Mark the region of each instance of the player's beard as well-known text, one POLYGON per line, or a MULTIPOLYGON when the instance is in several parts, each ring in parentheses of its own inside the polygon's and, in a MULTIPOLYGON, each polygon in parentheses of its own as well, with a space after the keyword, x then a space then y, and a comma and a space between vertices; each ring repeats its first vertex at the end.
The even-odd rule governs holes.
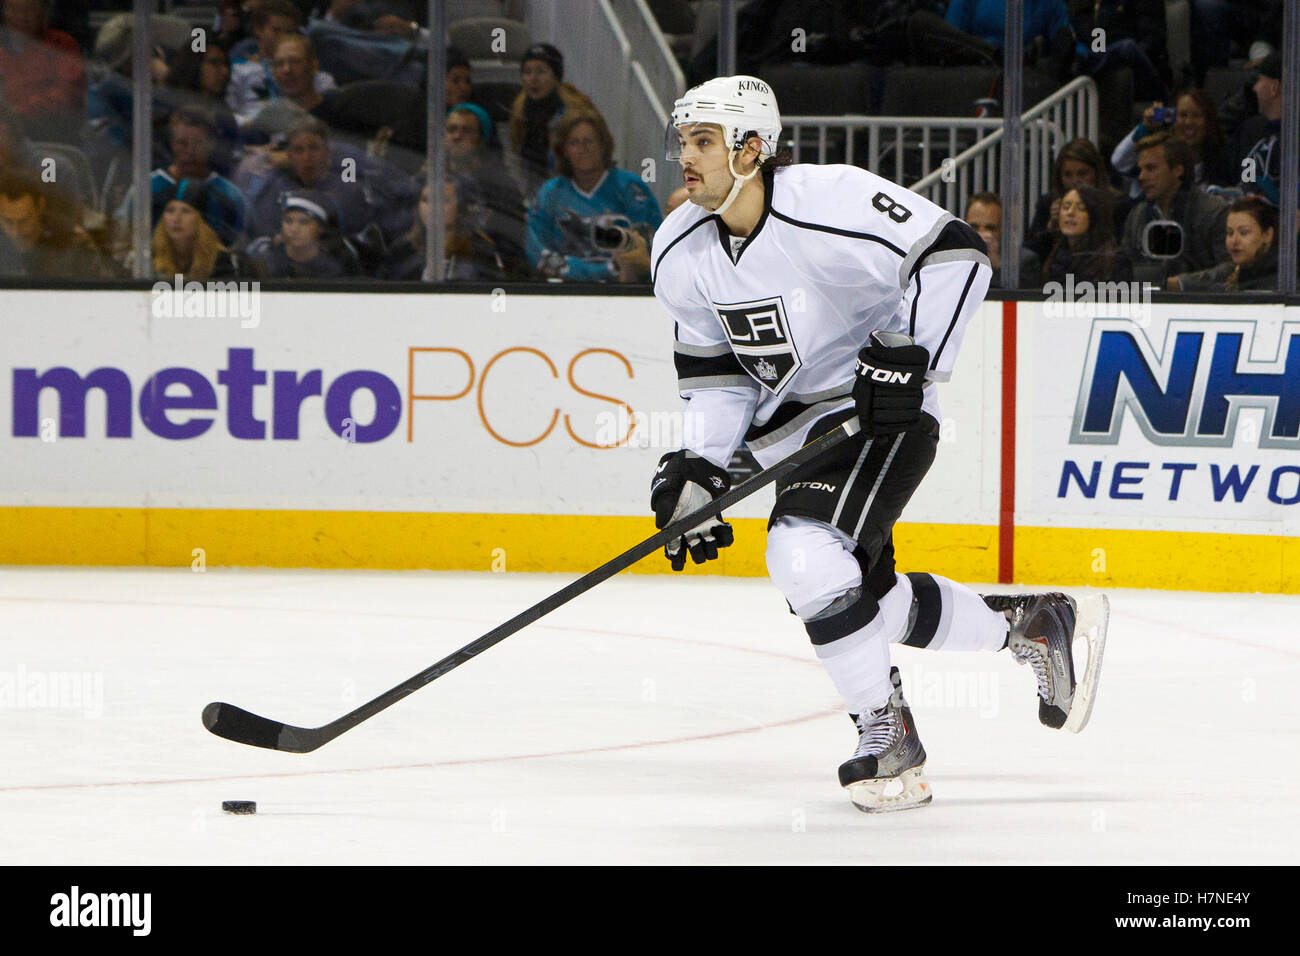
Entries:
POLYGON ((690 201, 706 209, 711 212, 719 207, 729 194, 735 179, 727 170, 721 170, 718 175, 725 176, 725 183, 717 186, 711 185, 707 179, 697 173, 700 177, 695 188, 689 195, 690 201))

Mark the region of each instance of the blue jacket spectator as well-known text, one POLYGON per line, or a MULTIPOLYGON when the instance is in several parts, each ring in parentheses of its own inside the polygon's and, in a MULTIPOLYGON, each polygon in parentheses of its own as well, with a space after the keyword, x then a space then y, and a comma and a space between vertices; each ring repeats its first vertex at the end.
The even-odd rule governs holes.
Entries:
MULTIPOLYGON (((174 112, 168 122, 173 159, 171 163, 152 172, 150 181, 152 222, 156 227, 165 206, 183 179, 202 185, 205 198, 203 213, 205 220, 224 246, 233 247, 243 239, 247 214, 244 196, 233 182, 213 170, 211 162, 217 143, 217 132, 211 114, 194 107, 182 107, 174 112)), ((122 232, 129 231, 133 195, 129 190, 115 216, 122 232)))
MULTIPOLYGON (((952 0, 944 17, 951 26, 978 37, 993 46, 1001 49, 1004 43, 1006 24, 1006 6, 1003 0, 952 0)), ((1024 0, 1024 42, 1027 50, 1038 36, 1049 42, 1061 29, 1071 30, 1069 15, 1064 0, 1024 0)))
POLYGON ((528 217, 527 254, 530 265, 549 278, 563 278, 582 281, 639 281, 649 276, 648 240, 662 221, 660 209, 650 190, 638 176, 612 165, 613 139, 599 113, 574 113, 565 117, 555 131, 554 148, 560 176, 545 182, 528 217))
POLYGON ((1278 54, 1271 54, 1262 61, 1253 87, 1259 107, 1259 118, 1264 121, 1259 128, 1260 137, 1244 155, 1243 160, 1249 160, 1249 166, 1237 161, 1234 166, 1236 171, 1252 170, 1255 180, 1244 179, 1240 184, 1244 192, 1262 194, 1271 205, 1280 206, 1282 148, 1280 141, 1282 107, 1281 60, 1278 54))

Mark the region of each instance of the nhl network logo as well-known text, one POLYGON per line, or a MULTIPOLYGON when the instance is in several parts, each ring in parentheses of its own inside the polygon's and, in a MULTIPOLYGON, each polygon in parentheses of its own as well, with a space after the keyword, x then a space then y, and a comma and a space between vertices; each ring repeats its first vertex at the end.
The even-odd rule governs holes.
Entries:
POLYGON ((55 927, 131 927, 134 936, 149 936, 151 929, 151 893, 81 893, 78 886, 73 885, 69 893, 56 893, 51 898, 50 924, 55 927))

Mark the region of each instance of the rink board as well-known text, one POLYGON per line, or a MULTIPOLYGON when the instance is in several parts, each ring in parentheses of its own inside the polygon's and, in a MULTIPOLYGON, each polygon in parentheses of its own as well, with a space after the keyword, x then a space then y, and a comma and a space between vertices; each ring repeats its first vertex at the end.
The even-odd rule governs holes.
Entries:
MULTIPOLYGON (((225 565, 586 571, 649 535, 648 478, 660 454, 680 446, 684 427, 671 358, 671 323, 649 297, 259 293, 252 312, 150 292, 0 292, 6 324, 0 397, 0 564, 225 565)), ((940 455, 898 529, 899 564, 967 580, 1074 583, 1229 590, 1300 591, 1295 499, 1300 497, 1290 345, 1300 322, 1280 306, 1158 306, 1138 318, 1055 316, 1040 303, 986 304, 968 332, 956 374, 943 388, 940 455), (1014 440, 1002 430, 1004 400, 1015 426, 1014 440)), ((764 575, 763 520, 773 499, 769 488, 734 510, 738 544, 709 572, 764 575)), ((661 571, 663 563, 646 560, 637 570, 661 571)))

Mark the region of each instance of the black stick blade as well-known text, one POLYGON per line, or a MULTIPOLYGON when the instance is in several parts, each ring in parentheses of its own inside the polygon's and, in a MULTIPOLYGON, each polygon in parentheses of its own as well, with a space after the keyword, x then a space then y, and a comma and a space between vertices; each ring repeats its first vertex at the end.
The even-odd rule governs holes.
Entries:
POLYGON ((202 712, 203 726, 214 734, 238 743, 286 752, 303 753, 316 749, 321 743, 311 741, 312 732, 305 728, 299 728, 258 716, 228 703, 214 702, 207 705, 202 712))

